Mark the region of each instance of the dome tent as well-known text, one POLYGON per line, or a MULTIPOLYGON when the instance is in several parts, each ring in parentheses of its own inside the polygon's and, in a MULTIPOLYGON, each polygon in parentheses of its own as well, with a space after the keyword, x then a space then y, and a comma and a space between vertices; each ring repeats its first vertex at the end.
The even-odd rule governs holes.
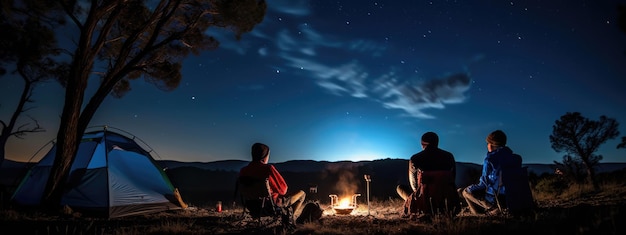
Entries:
MULTIPOLYGON (((110 131, 105 126, 104 130, 85 133, 82 138, 75 158, 70 169, 69 175, 61 201, 61 206, 67 206, 83 214, 111 218, 150 213, 182 208, 183 203, 177 190, 173 186, 165 173, 158 165, 151 155, 138 144, 135 137, 130 138, 124 135, 110 131)), ((56 144, 38 163, 33 166, 25 176, 12 196, 12 201, 19 206, 36 206, 40 205, 45 187, 52 168, 56 153, 56 144)))

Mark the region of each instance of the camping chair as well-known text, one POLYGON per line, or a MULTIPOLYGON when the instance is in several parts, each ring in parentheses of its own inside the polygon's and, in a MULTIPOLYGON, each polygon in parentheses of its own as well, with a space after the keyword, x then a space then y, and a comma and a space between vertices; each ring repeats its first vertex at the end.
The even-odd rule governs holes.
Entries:
POLYGON ((517 214, 530 211, 534 206, 534 200, 530 189, 528 176, 527 167, 522 167, 520 168, 504 168, 498 171, 498 185, 495 194, 495 198, 498 209, 501 214, 517 214), (504 187, 506 195, 500 195, 500 189, 504 187))
POLYGON ((293 224, 293 218, 291 218, 291 207, 283 207, 276 205, 271 195, 271 189, 269 185, 269 180, 266 178, 261 178, 242 176, 237 179, 236 190, 239 194, 243 208, 242 217, 244 218, 248 215, 259 222, 260 225, 262 218, 271 218, 270 223, 279 222, 284 226, 288 226, 293 224))
POLYGON ((459 198, 455 186, 455 181, 453 171, 449 170, 438 170, 424 171, 418 168, 418 174, 417 181, 419 188, 417 202, 417 211, 421 211, 428 214, 447 214, 456 210, 459 209, 459 198))

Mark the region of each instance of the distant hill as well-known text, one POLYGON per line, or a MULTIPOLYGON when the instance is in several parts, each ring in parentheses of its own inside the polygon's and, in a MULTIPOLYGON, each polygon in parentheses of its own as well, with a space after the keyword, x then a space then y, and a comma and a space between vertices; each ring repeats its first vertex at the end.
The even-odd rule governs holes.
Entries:
MULTIPOLYGON (((294 172, 317 172, 326 169, 357 166, 362 165, 366 162, 354 162, 346 161, 332 162, 324 161, 302 160, 294 160, 278 163, 271 163, 281 172, 287 171, 294 172)), ((194 167, 206 170, 223 171, 238 171, 249 163, 249 161, 235 160, 228 160, 208 162, 183 162, 168 160, 157 161, 165 168, 172 169, 180 167, 194 167)))
MULTIPOLYGON (((336 162, 305 160, 295 160, 277 163, 272 163, 279 171, 283 172, 287 171, 292 172, 318 172, 327 169, 335 169, 349 167, 363 167, 371 164, 380 165, 389 165, 393 162, 405 165, 400 166, 393 163, 395 171, 397 166, 404 171, 407 166, 407 159, 382 159, 384 160, 362 161, 355 162, 349 161, 340 161, 336 162)), ((249 163, 249 161, 235 160, 231 160, 208 162, 183 162, 168 160, 162 160, 158 161, 164 168, 171 169, 182 167, 194 167, 206 170, 225 171, 238 171, 249 163)), ((555 164, 522 164, 528 168, 528 171, 540 175, 546 173, 553 173, 556 166, 555 164)), ((626 168, 626 163, 600 163, 597 169, 599 173, 602 172, 609 172, 621 169, 626 168)), ((475 163, 457 162, 457 167, 462 170, 467 169, 477 169, 481 170, 481 165, 475 163)))
MULTIPOLYGON (((401 171, 406 174, 407 159, 381 159, 383 160, 363 161, 354 162, 350 161, 339 161, 335 162, 307 160, 294 160, 277 163, 272 163, 280 172, 317 172, 335 169, 360 167, 379 168, 390 168, 394 171, 401 171)), ((170 160, 157 160, 157 163, 161 165, 165 170, 186 167, 190 167, 213 171, 238 171, 249 163, 249 161, 237 160, 227 160, 208 162, 185 162, 170 160)), ((36 163, 30 163, 14 161, 6 159, 3 163, 0 173, 0 177, 5 178, 13 175, 11 172, 23 172, 36 163)), ((533 173, 539 175, 547 173, 553 173, 556 166, 555 164, 522 164, 528 168, 529 173, 533 173)), ((600 163, 596 169, 598 173, 606 172, 610 172, 626 168, 626 163, 600 163)), ((474 170, 481 170, 481 165, 475 163, 457 162, 457 168, 461 173, 469 169, 474 170)))
POLYGON ((184 162, 169 160, 160 160, 156 162, 158 162, 163 168, 168 169, 172 169, 182 167, 193 167, 205 170, 224 171, 237 171, 249 163, 247 161, 237 160, 228 160, 209 162, 184 162))

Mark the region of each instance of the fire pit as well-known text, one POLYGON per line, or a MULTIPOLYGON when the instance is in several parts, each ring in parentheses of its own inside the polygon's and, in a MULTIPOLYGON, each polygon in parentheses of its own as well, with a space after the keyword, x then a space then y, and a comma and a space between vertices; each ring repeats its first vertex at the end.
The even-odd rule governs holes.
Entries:
POLYGON ((353 210, 357 208, 357 202, 356 198, 361 195, 359 194, 355 194, 350 198, 346 197, 341 199, 341 202, 338 198, 338 196, 333 194, 328 196, 331 198, 331 204, 330 202, 331 207, 335 213, 335 214, 342 215, 347 215, 351 214, 353 210))

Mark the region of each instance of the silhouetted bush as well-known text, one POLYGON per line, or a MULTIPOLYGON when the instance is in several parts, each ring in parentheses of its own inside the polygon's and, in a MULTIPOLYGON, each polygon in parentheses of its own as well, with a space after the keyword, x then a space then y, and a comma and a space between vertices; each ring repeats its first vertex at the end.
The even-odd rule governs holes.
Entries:
POLYGON ((565 178, 561 176, 557 175, 551 175, 545 177, 538 180, 536 185, 535 186, 535 191, 543 193, 559 195, 563 193, 566 189, 568 189, 570 185, 569 181, 565 178))

